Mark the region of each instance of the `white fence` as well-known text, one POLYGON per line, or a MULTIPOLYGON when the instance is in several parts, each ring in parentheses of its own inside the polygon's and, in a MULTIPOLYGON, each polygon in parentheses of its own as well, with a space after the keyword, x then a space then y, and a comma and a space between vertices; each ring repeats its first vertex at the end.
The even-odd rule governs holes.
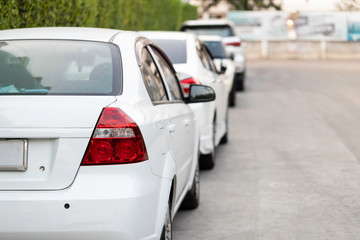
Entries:
POLYGON ((227 18, 235 23, 237 33, 246 41, 261 41, 265 40, 274 41, 284 41, 289 40, 291 30, 296 32, 295 40, 306 41, 312 40, 319 41, 360 41, 360 12, 301 12, 296 14, 292 13, 277 11, 257 11, 231 11, 227 14, 227 18), (290 29, 285 22, 291 18, 293 19, 295 24, 293 29, 290 29))
POLYGON ((245 52, 248 59, 343 59, 341 60, 350 59, 360 59, 360 42, 329 41, 267 41, 250 41, 246 43, 246 48, 245 52))

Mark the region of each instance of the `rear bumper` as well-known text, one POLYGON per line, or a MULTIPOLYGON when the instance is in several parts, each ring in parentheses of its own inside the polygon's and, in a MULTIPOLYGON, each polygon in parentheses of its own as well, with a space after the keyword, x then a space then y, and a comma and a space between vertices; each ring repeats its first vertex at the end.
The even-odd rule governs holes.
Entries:
POLYGON ((235 72, 239 74, 244 72, 246 67, 245 59, 244 56, 240 55, 235 55, 234 62, 235 72))
POLYGON ((246 59, 244 53, 244 48, 242 47, 227 46, 226 48, 226 52, 228 53, 232 53, 234 56, 233 62, 234 64, 235 69, 235 73, 241 73, 245 71, 246 69, 246 59))
POLYGON ((36 240, 47 239, 70 239, 74 240, 87 239, 159 239, 165 216, 171 181, 156 176, 151 173, 149 163, 144 162, 136 164, 112 166, 93 166, 81 167, 75 181, 69 188, 59 191, 0 191, 0 211, 2 216, 0 220, 0 238, 9 240, 16 239, 32 239, 36 240))

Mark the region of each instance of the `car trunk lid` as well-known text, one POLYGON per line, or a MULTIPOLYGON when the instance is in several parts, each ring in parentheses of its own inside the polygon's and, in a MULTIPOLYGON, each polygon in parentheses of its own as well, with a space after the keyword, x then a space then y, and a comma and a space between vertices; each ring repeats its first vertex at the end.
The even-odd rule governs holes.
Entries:
POLYGON ((74 180, 80 165, 95 126, 103 108, 117 100, 114 96, 1 96, 0 107, 0 149, 2 153, 0 159, 0 190, 55 190, 67 188, 74 180))

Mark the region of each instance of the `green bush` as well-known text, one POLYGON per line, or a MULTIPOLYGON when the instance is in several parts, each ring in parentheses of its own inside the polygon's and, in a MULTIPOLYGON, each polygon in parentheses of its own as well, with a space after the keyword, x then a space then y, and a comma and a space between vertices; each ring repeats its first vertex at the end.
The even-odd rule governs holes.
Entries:
POLYGON ((188 4, 184 4, 181 0, 135 0, 133 1, 125 0, 31 0, 27 1, 23 0, 0 0, 0 29, 6 29, 32 27, 61 26, 102 27, 129 30, 177 30, 183 21, 197 18, 197 8, 188 4))

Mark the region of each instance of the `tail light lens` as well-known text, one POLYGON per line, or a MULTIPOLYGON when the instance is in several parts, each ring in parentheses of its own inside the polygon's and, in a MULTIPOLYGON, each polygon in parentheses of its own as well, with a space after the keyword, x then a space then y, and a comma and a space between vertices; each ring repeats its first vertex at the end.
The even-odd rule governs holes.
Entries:
POLYGON ((140 162, 148 159, 148 156, 143 138, 139 128, 135 122, 118 108, 104 108, 100 118, 85 154, 82 165, 95 165, 116 164, 120 164, 140 162))
POLYGON ((241 41, 238 41, 234 42, 230 42, 226 43, 227 46, 231 46, 240 47, 241 45, 241 41))
POLYGON ((188 97, 190 85, 193 84, 201 84, 200 82, 196 80, 192 77, 185 79, 180 81, 181 87, 182 85, 183 92, 185 97, 188 97))

